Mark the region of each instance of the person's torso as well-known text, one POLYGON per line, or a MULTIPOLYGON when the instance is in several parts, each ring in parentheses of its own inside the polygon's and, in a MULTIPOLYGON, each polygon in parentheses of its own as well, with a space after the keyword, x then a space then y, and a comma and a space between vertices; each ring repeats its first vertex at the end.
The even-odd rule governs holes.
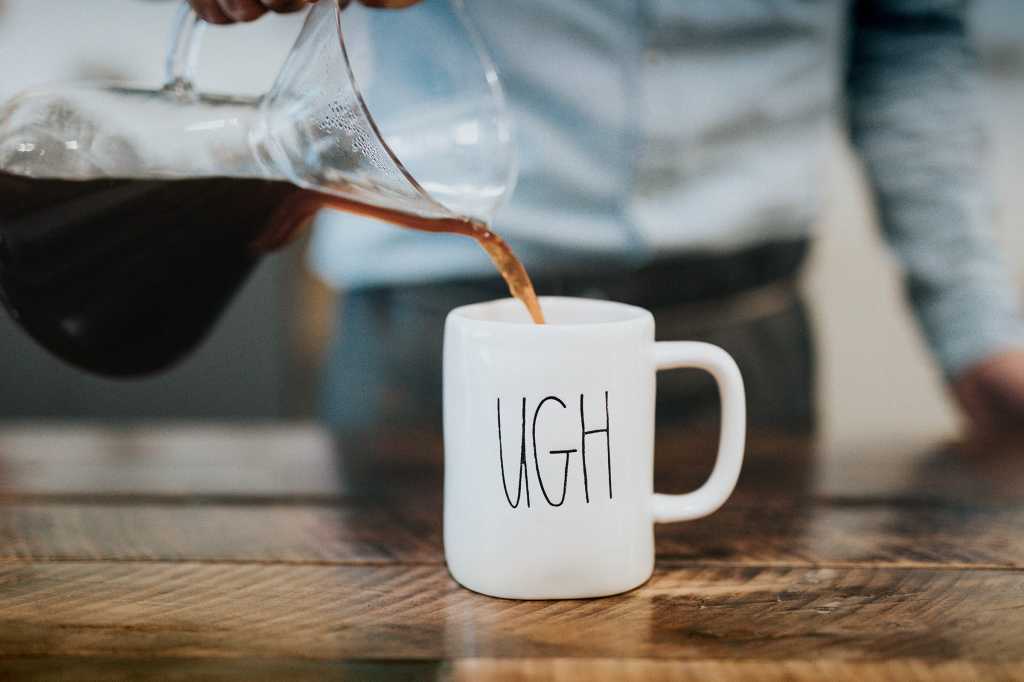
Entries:
MULTIPOLYGON (((656 0, 568 0, 512 3, 499 0, 476 0, 466 5, 498 67, 513 113, 520 172, 516 191, 495 218, 495 228, 511 242, 531 270, 542 271, 599 264, 637 264, 681 252, 720 251, 805 234, 816 213, 828 132, 839 102, 846 3, 793 0, 704 1, 656 0)), ((314 244, 313 266, 330 281, 349 286, 488 274, 490 265, 469 240, 402 232, 350 216, 321 215, 314 244)))

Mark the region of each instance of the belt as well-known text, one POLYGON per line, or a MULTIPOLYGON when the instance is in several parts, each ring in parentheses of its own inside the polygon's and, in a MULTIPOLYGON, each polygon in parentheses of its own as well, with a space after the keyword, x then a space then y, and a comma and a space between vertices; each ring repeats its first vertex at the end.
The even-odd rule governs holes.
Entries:
POLYGON ((535 287, 542 295, 569 295, 605 298, 654 308, 693 303, 712 303, 775 284, 795 279, 808 251, 809 240, 801 239, 787 242, 772 242, 724 254, 689 254, 667 258, 633 270, 615 270, 560 276, 542 276, 534 280, 535 287))

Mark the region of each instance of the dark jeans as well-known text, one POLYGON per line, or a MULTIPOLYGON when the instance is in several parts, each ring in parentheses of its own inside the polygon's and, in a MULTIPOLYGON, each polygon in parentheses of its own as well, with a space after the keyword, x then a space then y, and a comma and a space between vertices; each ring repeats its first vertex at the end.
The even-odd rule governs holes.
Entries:
MULTIPOLYGON (((608 298, 648 308, 655 315, 658 340, 701 340, 721 346, 735 358, 745 379, 750 425, 805 431, 814 427, 814 365, 810 329, 804 303, 792 282, 806 249, 805 242, 766 246, 724 257, 690 259, 614 275, 549 277, 536 279, 536 289, 543 294, 608 298)), ((455 306, 506 296, 499 279, 360 290, 346 294, 325 376, 321 413, 327 422, 341 428, 364 428, 375 425, 441 424, 441 366, 444 316, 455 306)), ((658 415, 662 419, 706 422, 717 415, 717 391, 712 378, 698 370, 678 370, 658 373, 658 415)))

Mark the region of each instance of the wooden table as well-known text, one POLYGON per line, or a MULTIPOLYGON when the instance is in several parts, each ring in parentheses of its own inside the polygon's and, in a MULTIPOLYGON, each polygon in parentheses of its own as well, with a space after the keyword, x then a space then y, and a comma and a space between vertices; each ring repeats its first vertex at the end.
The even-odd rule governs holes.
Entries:
MULTIPOLYGON (((100 427, 31 425, 0 428, 0 679, 248 679, 518 680, 523 679, 803 680, 1024 679, 1024 450, 965 455, 957 446, 933 442, 886 444, 846 453, 821 451, 808 437, 754 433, 750 440, 746 467, 734 498, 716 516, 657 528, 658 567, 652 581, 630 593, 600 600, 516 602, 478 596, 453 584, 442 563, 439 440, 435 433, 368 434, 335 439, 312 425, 100 427)), ((658 489, 677 492, 696 486, 710 466, 713 432, 668 429, 659 434, 658 489)))

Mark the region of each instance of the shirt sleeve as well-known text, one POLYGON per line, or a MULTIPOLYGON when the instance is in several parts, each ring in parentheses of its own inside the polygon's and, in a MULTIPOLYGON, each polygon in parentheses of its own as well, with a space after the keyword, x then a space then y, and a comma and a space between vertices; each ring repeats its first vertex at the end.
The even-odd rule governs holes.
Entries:
POLYGON ((977 106, 978 63, 967 35, 965 3, 948 0, 870 0, 856 4, 848 74, 848 116, 852 140, 862 156, 877 198, 880 217, 888 243, 904 269, 907 294, 928 341, 946 375, 952 377, 988 355, 1015 346, 1024 346, 1024 329, 1012 274, 991 234, 993 221, 985 156, 984 132, 977 106))

